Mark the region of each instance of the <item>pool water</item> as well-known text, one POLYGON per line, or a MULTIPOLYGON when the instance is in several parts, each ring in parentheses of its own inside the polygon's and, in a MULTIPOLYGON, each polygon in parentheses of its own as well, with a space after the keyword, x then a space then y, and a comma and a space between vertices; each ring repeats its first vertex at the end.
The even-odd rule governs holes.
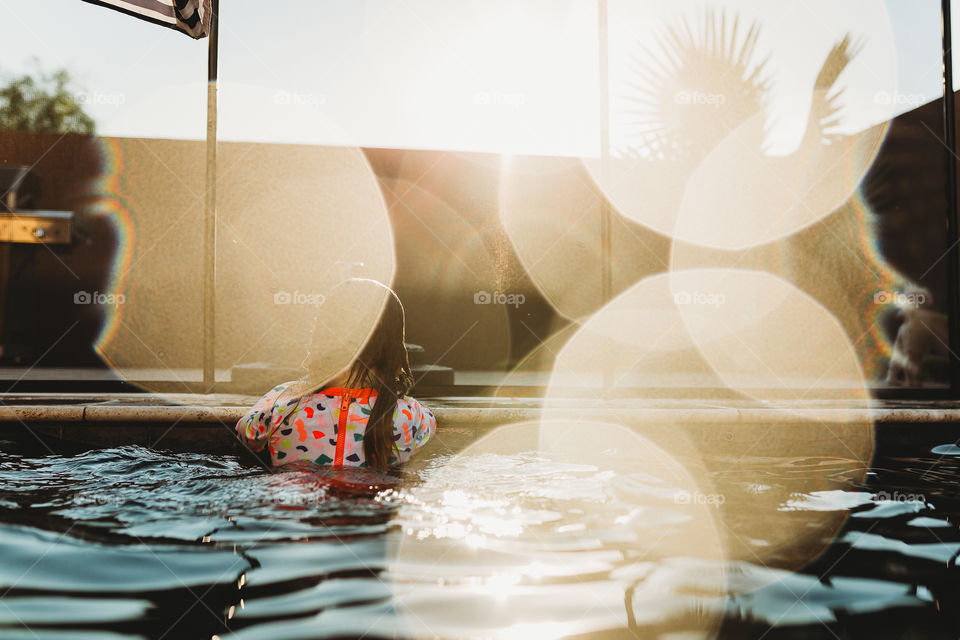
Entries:
POLYGON ((341 494, 306 470, 272 472, 236 456, 159 451, 129 445, 58 456, 24 443, 0 440, 0 638, 377 638, 381 637, 954 638, 960 635, 960 535, 959 448, 944 442, 876 457, 868 473, 852 459, 811 457, 706 461, 719 494, 676 494, 651 469, 611 470, 572 460, 554 460, 532 451, 490 452, 467 456, 437 449, 406 471, 400 486, 361 496, 341 494), (757 508, 727 515, 716 535, 685 508, 698 501, 706 513, 718 513, 738 499, 757 508), (739 531, 745 552, 736 558, 703 553, 725 529, 739 531), (785 539, 807 540, 803 545, 771 544, 771 521, 791 529, 785 539), (811 490, 811 479, 830 478, 830 487, 811 490))

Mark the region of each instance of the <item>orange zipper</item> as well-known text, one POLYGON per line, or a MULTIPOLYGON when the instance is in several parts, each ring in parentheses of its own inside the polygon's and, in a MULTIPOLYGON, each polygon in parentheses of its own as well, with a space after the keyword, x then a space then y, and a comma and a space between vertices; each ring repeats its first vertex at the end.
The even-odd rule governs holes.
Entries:
POLYGON ((346 429, 351 399, 351 394, 350 390, 344 389, 339 411, 337 441, 335 453, 334 465, 340 468, 343 464, 343 460, 346 438, 346 429))

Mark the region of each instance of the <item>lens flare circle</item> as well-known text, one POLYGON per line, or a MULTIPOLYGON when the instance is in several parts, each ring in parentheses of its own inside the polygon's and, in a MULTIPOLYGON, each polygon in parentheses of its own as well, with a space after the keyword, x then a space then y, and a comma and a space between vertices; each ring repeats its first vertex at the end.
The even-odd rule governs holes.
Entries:
POLYGON ((698 485, 683 463, 637 432, 613 422, 558 419, 500 426, 442 464, 420 468, 421 483, 402 488, 403 504, 393 522, 402 532, 391 540, 389 572, 404 637, 465 636, 513 638, 520 630, 562 628, 565 636, 626 628, 636 631, 636 624, 688 631, 692 637, 711 637, 720 621, 724 600, 723 547, 715 521, 715 505, 699 498, 711 491, 698 485), (678 557, 688 558, 687 564, 675 562, 678 557), (647 609, 654 598, 660 606, 647 609))
POLYGON ((719 519, 727 558, 751 561, 771 557, 796 569, 820 554, 844 521, 846 512, 790 508, 790 497, 773 489, 773 484, 759 492, 743 490, 753 479, 782 473, 784 464, 810 471, 794 484, 805 493, 840 490, 863 477, 872 457, 874 443, 869 399, 858 362, 842 327, 816 301, 772 274, 728 269, 691 270, 661 274, 642 280, 585 321, 557 354, 544 402, 544 417, 613 417, 672 455, 699 463, 687 464, 698 486, 709 487, 726 498, 719 519), (662 385, 687 390, 690 398, 639 400, 640 391, 662 385), (843 472, 828 478, 816 465, 836 464, 843 472), (807 394, 820 401, 805 401, 807 394))
MULTIPOLYGON (((378 182, 360 149, 252 143, 220 143, 218 153, 218 202, 215 364, 219 381, 245 379, 248 393, 261 393, 272 385, 298 377, 319 310, 333 286, 348 276, 363 276, 392 285, 395 269, 393 236, 378 182)), ((100 201, 116 212, 123 231, 110 278, 110 293, 124 301, 110 308, 95 349, 123 379, 159 393, 194 392, 201 375, 203 347, 203 143, 191 141, 104 139, 101 148, 115 171, 100 181, 100 201)), ((327 346, 344 361, 333 368, 343 368, 371 332, 381 300, 371 300, 366 311, 344 301, 338 312, 367 318, 327 346)))

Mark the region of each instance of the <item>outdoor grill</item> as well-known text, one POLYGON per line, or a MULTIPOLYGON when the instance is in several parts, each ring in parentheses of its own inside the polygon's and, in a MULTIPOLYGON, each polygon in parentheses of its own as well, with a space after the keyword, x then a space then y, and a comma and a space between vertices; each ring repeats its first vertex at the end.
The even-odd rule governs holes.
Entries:
MULTIPOLYGON (((0 201, 0 243, 46 244, 69 244, 72 238, 73 212, 38 210, 33 208, 39 197, 40 189, 40 178, 27 167, 0 167, 0 192, 4 195, 0 201)), ((5 282, 8 276, 6 257, 7 252, 3 250, 3 277, 5 282)))
POLYGON ((38 346, 37 322, 33 310, 37 290, 35 268, 38 248, 29 245, 69 245, 72 241, 74 212, 39 210, 35 208, 39 200, 41 183, 40 177, 27 166, 0 167, 0 359, 15 363, 30 361, 35 357, 38 346))

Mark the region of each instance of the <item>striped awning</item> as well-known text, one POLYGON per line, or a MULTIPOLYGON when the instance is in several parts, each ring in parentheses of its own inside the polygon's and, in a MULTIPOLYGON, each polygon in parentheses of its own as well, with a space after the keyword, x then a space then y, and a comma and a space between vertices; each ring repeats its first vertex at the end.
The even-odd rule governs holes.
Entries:
POLYGON ((112 8, 145 20, 182 31, 194 38, 199 39, 208 35, 211 17, 211 11, 210 0, 83 0, 86 2, 112 8))

